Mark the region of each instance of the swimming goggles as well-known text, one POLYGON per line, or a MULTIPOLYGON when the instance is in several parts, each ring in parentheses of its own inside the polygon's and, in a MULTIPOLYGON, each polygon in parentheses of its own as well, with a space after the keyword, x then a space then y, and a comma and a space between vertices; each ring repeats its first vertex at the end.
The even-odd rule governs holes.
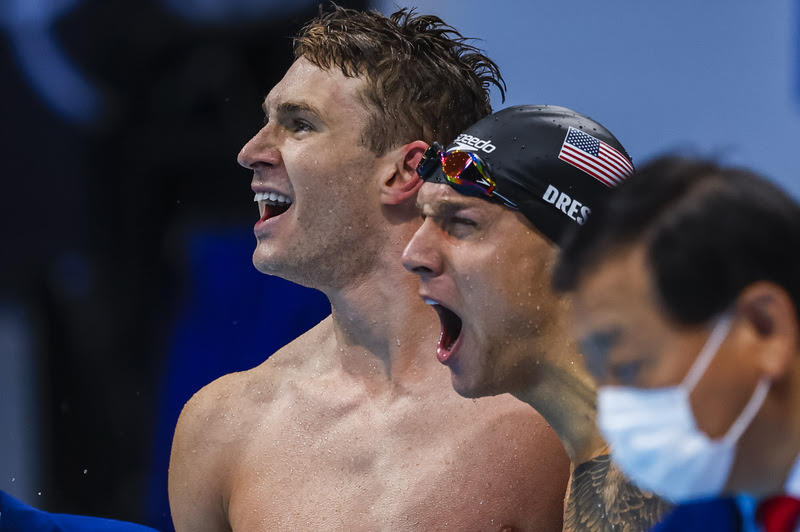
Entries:
POLYGON ((518 209, 518 204, 495 191, 496 183, 490 176, 485 164, 477 154, 459 150, 443 151, 440 144, 434 141, 425 152, 416 169, 417 173, 424 181, 428 182, 448 184, 464 195, 483 197, 496 200, 511 208, 518 209), (441 165, 442 173, 435 172, 441 165))

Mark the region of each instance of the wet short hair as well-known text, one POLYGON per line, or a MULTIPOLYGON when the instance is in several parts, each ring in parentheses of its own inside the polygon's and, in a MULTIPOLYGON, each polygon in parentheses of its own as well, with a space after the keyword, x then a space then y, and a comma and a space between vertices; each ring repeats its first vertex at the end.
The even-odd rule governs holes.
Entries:
POLYGON ((388 17, 375 11, 360 11, 341 7, 334 4, 330 10, 322 13, 303 27, 294 40, 294 58, 302 57, 322 69, 339 68, 344 75, 350 77, 364 76, 366 87, 362 96, 371 116, 362 135, 362 143, 379 156, 394 147, 416 140, 448 144, 464 129, 492 112, 488 91, 493 84, 504 99, 505 85, 497 65, 452 27, 436 16, 416 14, 413 9, 401 9, 388 17))
POLYGON ((770 281, 784 288, 792 299, 796 310, 800 304, 800 206, 782 190, 759 175, 743 169, 724 167, 710 161, 669 156, 657 159, 645 166, 609 196, 608 202, 595 210, 587 223, 566 239, 554 273, 553 287, 560 292, 573 290, 592 268, 614 253, 633 245, 643 245, 660 305, 672 319, 688 325, 702 323, 730 307, 744 288, 757 281, 770 281))

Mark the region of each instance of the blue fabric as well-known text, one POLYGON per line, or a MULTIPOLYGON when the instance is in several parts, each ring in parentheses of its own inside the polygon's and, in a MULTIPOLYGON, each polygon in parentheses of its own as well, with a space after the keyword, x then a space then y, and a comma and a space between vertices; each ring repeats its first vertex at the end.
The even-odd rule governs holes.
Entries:
POLYGON ((156 532, 155 529, 140 525, 108 519, 62 514, 53 514, 38 510, 12 497, 0 490, 0 532, 156 532))
POLYGON ((760 528, 755 521, 757 502, 754 498, 742 494, 735 498, 742 521, 742 532, 758 532, 760 528))
POLYGON ((652 528, 652 532, 743 532, 742 520, 736 498, 731 497, 704 500, 678 505, 664 519, 661 523, 652 528))

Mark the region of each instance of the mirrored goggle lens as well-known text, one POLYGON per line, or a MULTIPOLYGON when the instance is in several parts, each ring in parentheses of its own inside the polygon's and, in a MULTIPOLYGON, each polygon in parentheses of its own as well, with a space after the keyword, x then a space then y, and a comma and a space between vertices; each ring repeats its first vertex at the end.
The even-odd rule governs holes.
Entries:
POLYGON ((491 195, 495 185, 494 181, 488 176, 480 159, 476 156, 467 152, 459 151, 454 151, 442 154, 441 161, 443 172, 452 183, 477 189, 487 195, 491 195))

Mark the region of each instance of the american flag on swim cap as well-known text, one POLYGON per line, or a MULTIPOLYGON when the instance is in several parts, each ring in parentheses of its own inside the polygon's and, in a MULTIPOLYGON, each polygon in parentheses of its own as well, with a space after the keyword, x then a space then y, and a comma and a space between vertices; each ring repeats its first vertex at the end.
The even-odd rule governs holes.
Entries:
POLYGON ((607 186, 612 187, 618 185, 633 172, 633 167, 629 160, 623 154, 604 142, 576 128, 570 127, 562 144, 558 158, 590 175, 607 186))

